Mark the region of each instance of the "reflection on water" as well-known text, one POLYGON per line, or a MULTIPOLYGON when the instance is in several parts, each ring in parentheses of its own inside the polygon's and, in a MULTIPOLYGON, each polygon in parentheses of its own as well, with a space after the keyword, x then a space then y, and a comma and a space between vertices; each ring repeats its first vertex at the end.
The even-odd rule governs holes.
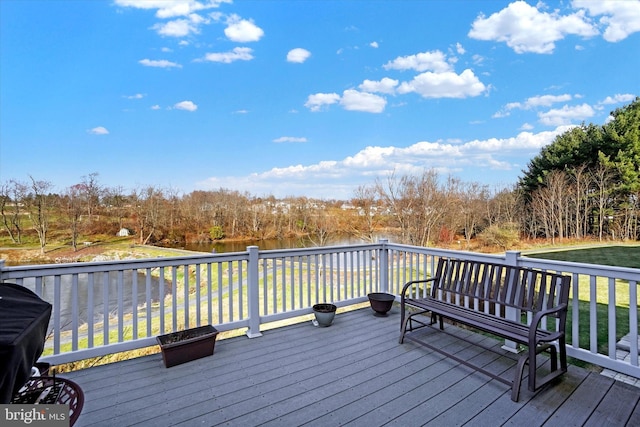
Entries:
MULTIPOLYGON (((241 252, 246 251, 247 246, 258 246, 260 250, 274 250, 304 248, 308 248, 317 246, 313 241, 307 238, 283 238, 281 239, 271 239, 251 241, 230 241, 207 243, 192 243, 173 246, 175 248, 180 248, 191 251, 224 253, 231 252, 241 252)), ((326 244, 329 246, 335 246, 369 243, 357 238, 348 236, 337 236, 326 244)))
MULTIPOLYGON (((104 318, 104 313, 116 313, 121 302, 125 314, 132 313, 134 308, 146 304, 147 298, 147 275, 129 270, 121 272, 97 273, 93 274, 93 285, 90 285, 90 275, 86 273, 78 275, 77 305, 79 324, 88 323, 89 305, 93 306, 93 322, 101 322, 104 318), (122 282, 119 281, 119 274, 122 274, 122 282), (136 280, 135 292, 134 289, 134 276, 136 280)), ((62 275, 60 279, 60 323, 62 331, 71 329, 73 302, 72 275, 62 275)), ((49 276, 44 278, 41 297, 56 308, 54 278, 49 276)), ((160 289, 158 278, 150 276, 149 294, 152 303, 159 301, 160 289)), ((28 288, 35 291, 35 278, 26 278, 23 284, 28 288)), ((170 294, 170 287, 165 285, 165 295, 170 294)), ((52 329, 55 311, 52 315, 49 329, 52 329)))

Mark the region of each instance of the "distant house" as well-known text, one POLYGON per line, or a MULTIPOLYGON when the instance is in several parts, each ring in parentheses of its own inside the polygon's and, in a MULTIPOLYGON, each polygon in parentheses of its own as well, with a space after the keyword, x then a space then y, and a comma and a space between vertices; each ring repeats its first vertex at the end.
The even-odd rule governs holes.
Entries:
POLYGON ((131 235, 130 231, 126 228, 122 228, 117 234, 117 236, 122 237, 126 237, 131 235))

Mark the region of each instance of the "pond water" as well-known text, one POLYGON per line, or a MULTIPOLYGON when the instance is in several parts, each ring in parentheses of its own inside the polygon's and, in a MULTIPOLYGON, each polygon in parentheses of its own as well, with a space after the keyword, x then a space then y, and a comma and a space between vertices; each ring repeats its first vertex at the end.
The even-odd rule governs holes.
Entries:
MULTIPOLYGON (((239 252, 246 251, 247 246, 257 246, 262 250, 274 250, 315 247, 314 242, 307 238, 284 238, 282 239, 270 239, 251 241, 224 241, 209 243, 197 243, 177 245, 171 247, 193 251, 204 252, 214 252, 218 253, 239 252)), ((357 238, 348 236, 338 236, 328 242, 327 246, 362 244, 367 242, 357 238)))

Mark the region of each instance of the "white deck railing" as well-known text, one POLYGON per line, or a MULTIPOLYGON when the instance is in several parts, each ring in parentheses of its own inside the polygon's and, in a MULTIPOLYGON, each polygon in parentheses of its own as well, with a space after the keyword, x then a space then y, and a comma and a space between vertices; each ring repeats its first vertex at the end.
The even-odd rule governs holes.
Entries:
POLYGON ((243 252, 135 260, 6 267, 0 261, 0 280, 21 284, 29 288, 54 305, 43 360, 57 364, 155 345, 157 335, 210 323, 220 331, 245 329, 248 337, 260 336, 262 327, 268 323, 310 314, 312 305, 321 302, 331 302, 340 307, 367 301, 368 292, 389 292, 398 296, 404 282, 424 277, 432 271, 439 257, 450 257, 508 264, 572 274, 571 313, 567 323, 571 331, 567 351, 570 356, 639 378, 638 353, 638 288, 640 270, 636 269, 543 260, 523 257, 517 252, 494 255, 392 244, 382 240, 377 244, 262 251, 253 245, 243 252), (629 335, 629 356, 624 360, 617 360, 616 342, 624 335, 629 335), (588 340, 579 340, 581 328, 588 328, 588 340))

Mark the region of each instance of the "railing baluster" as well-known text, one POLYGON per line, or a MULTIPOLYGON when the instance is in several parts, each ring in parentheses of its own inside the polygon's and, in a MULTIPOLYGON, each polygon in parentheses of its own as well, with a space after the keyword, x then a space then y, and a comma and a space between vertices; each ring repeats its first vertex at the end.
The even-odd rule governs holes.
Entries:
POLYGON ((62 307, 61 300, 61 280, 60 275, 55 275, 53 284, 54 288, 53 316, 54 330, 59 332, 55 335, 54 348, 54 353, 59 354, 61 350, 61 336, 60 332, 62 328, 61 327, 61 311, 62 307))
POLYGON ((200 270, 200 264, 195 264, 195 287, 196 295, 195 293, 196 303, 196 325, 197 327, 201 326, 201 289, 200 270))
POLYGON ((634 281, 629 281, 629 321, 630 329, 629 333, 630 339, 630 364, 637 367, 639 363, 638 339, 633 339, 638 336, 638 296, 637 294, 638 282, 634 281))
POLYGON ((72 351, 77 351, 79 347, 79 335, 78 331, 79 327, 79 306, 78 301, 79 295, 78 288, 79 290, 78 279, 78 274, 72 274, 71 299, 72 308, 71 313, 72 351))
POLYGON ((177 280, 178 266, 172 266, 171 272, 172 276, 172 330, 174 331, 178 330, 178 318, 177 303, 178 297, 177 280))
POLYGON ((597 285, 596 287, 597 277, 592 275, 590 278, 590 292, 589 313, 590 323, 589 327, 590 331, 590 350, 593 354, 598 352, 597 338, 597 285))
POLYGON ((183 268, 183 283, 184 291, 183 289, 184 305, 184 327, 185 329, 190 327, 190 301, 189 294, 190 290, 189 269, 189 265, 184 263, 183 268))
POLYGON ((109 280, 109 272, 105 271, 102 278, 103 294, 103 326, 102 330, 103 336, 103 345, 109 345, 109 317, 110 313, 109 296, 110 281, 109 280))
POLYGON ((218 319, 218 323, 223 323, 223 292, 225 287, 224 283, 223 272, 223 264, 218 262, 218 319))
MULTIPOLYGON (((147 268, 145 271, 145 305, 146 333, 146 337, 152 336, 152 320, 153 316, 152 309, 152 280, 151 269, 147 268)), ((132 273, 137 279, 138 270, 133 270, 132 273)))
POLYGON ((213 313, 213 288, 212 267, 212 263, 208 262, 206 265, 207 277, 207 320, 207 324, 214 324, 213 313))
MULTIPOLYGON (((159 271, 159 278, 158 282, 159 290, 159 334, 164 334, 165 328, 165 285, 164 270, 164 266, 160 266, 159 271)), ((137 312, 137 308, 134 304, 133 311, 134 313, 137 312)))
POLYGON ((124 299, 123 295, 124 291, 123 280, 124 273, 123 270, 117 270, 117 280, 116 284, 117 288, 117 317, 118 321, 117 328, 118 342, 122 342, 124 339, 124 299))
POLYGON ((244 268, 242 268, 243 261, 237 261, 238 267, 238 284, 239 282, 238 291, 239 289, 238 296, 238 301, 239 313, 238 315, 240 320, 244 319, 245 315, 244 314, 244 294, 248 291, 248 287, 245 283, 244 276, 244 268))
POLYGON ((232 322, 234 321, 234 307, 233 303, 234 297, 234 288, 233 269, 232 264, 229 260, 227 263, 227 268, 229 281, 228 304, 228 311, 229 321, 232 322))
POLYGON ((88 348, 94 348, 94 327, 95 323, 94 314, 94 282, 95 274, 92 272, 88 274, 87 287, 87 313, 88 331, 87 336, 88 344, 88 348))
POLYGON ((133 339, 139 339, 138 318, 138 277, 137 270, 131 270, 131 278, 132 288, 131 292, 132 308, 132 333, 133 339))
POLYGON ((609 278, 608 281, 609 294, 608 305, 608 347, 609 357, 615 360, 616 358, 616 343, 617 345, 616 332, 617 328, 616 321, 616 286, 614 278, 609 278))

